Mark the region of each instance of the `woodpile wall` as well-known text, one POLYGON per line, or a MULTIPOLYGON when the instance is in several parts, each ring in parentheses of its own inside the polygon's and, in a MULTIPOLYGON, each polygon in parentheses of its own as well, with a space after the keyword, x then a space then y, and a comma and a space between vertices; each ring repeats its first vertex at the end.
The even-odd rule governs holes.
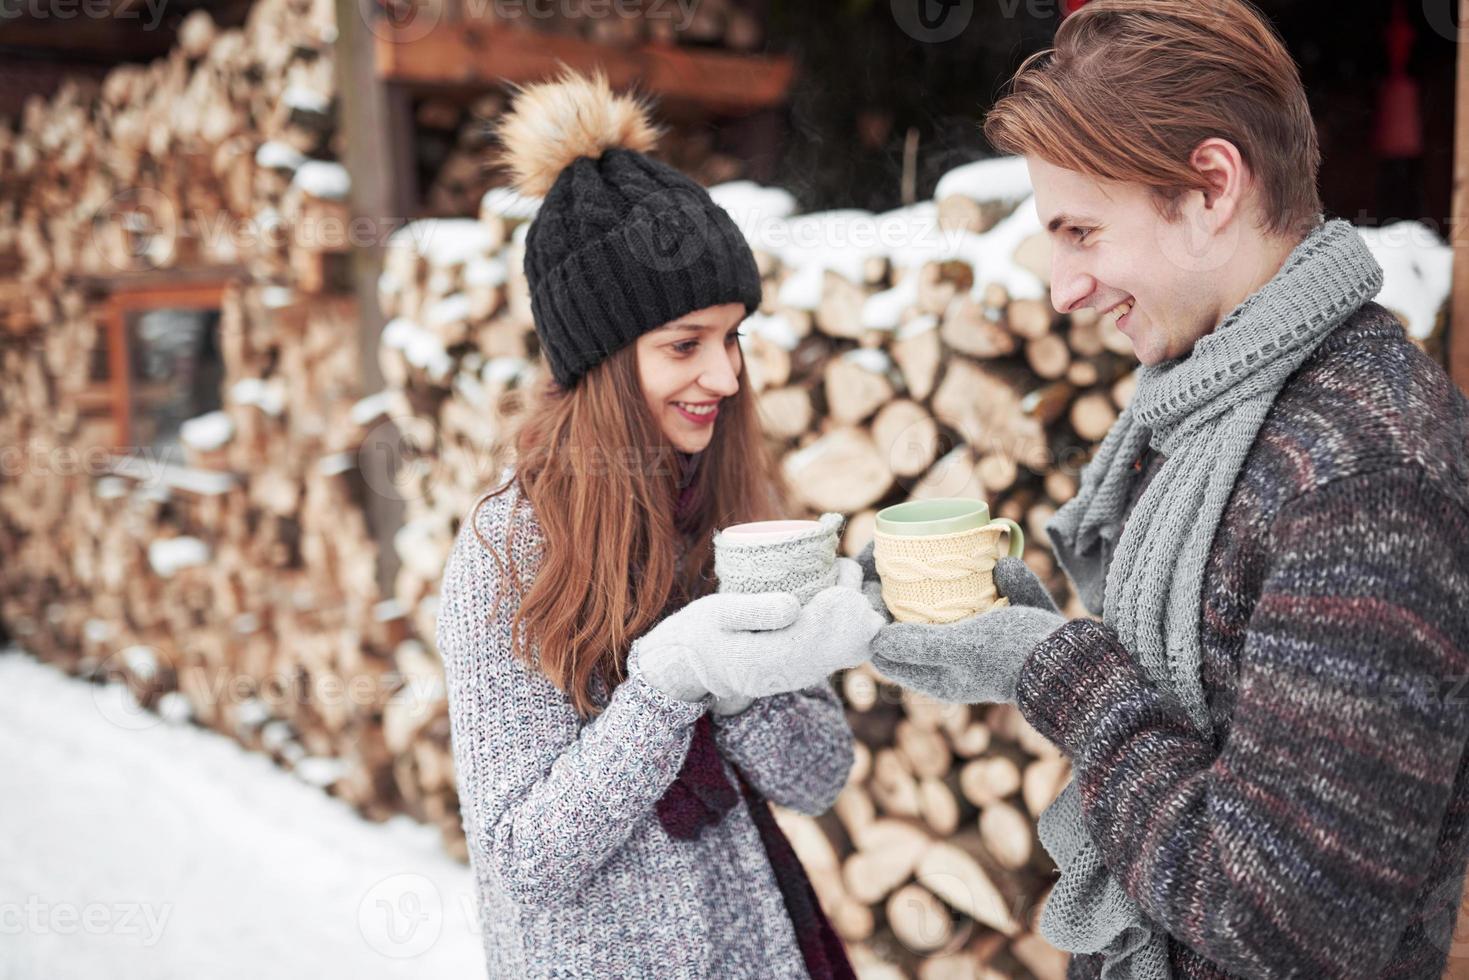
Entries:
MULTIPOLYGON (((431 191, 433 207, 464 216, 417 221, 390 232, 379 294, 388 322, 376 350, 386 388, 361 391, 356 304, 338 289, 347 243, 320 233, 346 217, 347 173, 337 164, 331 6, 323 0, 259 0, 243 30, 218 32, 202 13, 191 16, 169 58, 30 103, 16 129, 0 131, 0 440, 0 621, 27 649, 80 675, 125 682, 144 706, 226 732, 379 819, 400 810, 440 826, 448 847, 463 856, 441 672, 431 646, 439 575, 460 519, 507 460, 503 449, 543 365, 538 357, 520 258, 535 203, 495 189, 479 198, 480 131, 504 106, 489 95, 467 116, 438 109, 460 161, 431 191), (223 409, 190 427, 178 466, 147 457, 116 472, 86 463, 99 417, 87 395, 102 337, 98 276, 199 267, 238 267, 222 308, 223 409), (389 593, 380 593, 363 502, 373 492, 400 497, 407 513, 393 543, 402 566, 389 593), (358 471, 359 454, 380 449, 385 432, 398 459, 392 486, 368 486, 358 471)), ((1054 316, 1046 295, 1047 252, 1016 160, 964 167, 944 179, 934 199, 880 216, 851 211, 798 216, 789 194, 737 181, 731 164, 675 137, 669 154, 712 162, 702 173, 756 246, 766 295, 743 344, 770 443, 808 517, 830 509, 850 515, 842 550, 852 555, 870 538, 877 509, 908 498, 975 495, 1027 528, 1027 559, 1073 616, 1084 614, 1047 551, 1044 522, 1076 492, 1079 469, 1131 396, 1131 347, 1108 320, 1054 316)), ((1009 707, 943 706, 901 690, 865 667, 838 678, 858 742, 858 763, 833 812, 818 818, 779 814, 864 978, 1062 977, 1066 960, 1034 933, 1053 870, 1035 838, 1034 820, 1068 778, 1068 764, 1009 707)), ((725 6, 700 4, 702 13, 725 11, 713 36, 738 49, 750 26, 725 6)))
MULTIPOLYGON (((375 583, 376 546, 365 523, 356 457, 366 430, 351 415, 361 395, 356 302, 340 290, 349 177, 337 162, 332 4, 326 0, 260 0, 241 30, 218 31, 204 12, 189 16, 170 55, 146 66, 119 66, 98 85, 68 84, 49 100, 32 99, 14 128, 0 131, 0 438, 8 454, 0 485, 0 609, 6 630, 30 651, 84 677, 128 683, 139 702, 174 720, 191 719, 237 738, 380 819, 404 808, 397 782, 445 781, 446 773, 421 777, 409 736, 384 724, 387 705, 412 671, 432 673, 432 660, 397 655, 410 627, 375 583), (213 270, 227 277, 218 326, 222 409, 184 425, 178 456, 139 446, 128 464, 113 470, 101 448, 112 446, 112 406, 95 366, 109 355, 103 322, 112 295, 140 282, 194 281, 213 270)), ((419 811, 448 825, 456 817, 419 811)))

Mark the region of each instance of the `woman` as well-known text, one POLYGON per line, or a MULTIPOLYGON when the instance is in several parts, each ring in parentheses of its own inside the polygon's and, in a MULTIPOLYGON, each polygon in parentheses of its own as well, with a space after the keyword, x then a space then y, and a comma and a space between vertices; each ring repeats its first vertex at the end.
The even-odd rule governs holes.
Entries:
POLYGON ((541 351, 553 373, 515 438, 515 463, 461 525, 442 582, 437 640, 445 665, 458 786, 491 977, 851 977, 850 967, 766 801, 815 815, 831 806, 852 764, 851 734, 827 679, 832 671, 863 662, 881 619, 860 592, 860 567, 842 558, 839 583, 801 605, 789 594, 711 594, 711 536, 717 526, 782 516, 784 493, 763 444, 734 329, 760 301, 761 285, 749 247, 729 218, 696 183, 646 156, 656 135, 638 101, 612 95, 603 79, 566 76, 522 91, 500 134, 519 189, 545 198, 526 239, 525 267, 541 351))

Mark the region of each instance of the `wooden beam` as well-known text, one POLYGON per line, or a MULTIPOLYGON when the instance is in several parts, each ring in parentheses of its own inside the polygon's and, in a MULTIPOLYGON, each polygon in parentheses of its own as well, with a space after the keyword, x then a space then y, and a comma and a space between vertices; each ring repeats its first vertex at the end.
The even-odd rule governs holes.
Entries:
POLYGON ((95 295, 110 297, 121 294, 132 294, 153 290, 177 294, 189 287, 196 286, 218 290, 231 281, 248 279, 248 269, 242 265, 231 265, 178 267, 134 271, 104 275, 74 274, 66 276, 66 283, 95 295))
POLYGON ((188 284, 176 287, 161 286, 120 292, 111 298, 110 305, 125 312, 130 312, 160 309, 219 309, 222 305, 225 285, 221 283, 208 284, 188 284))
MULTIPOLYGON (((1458 4, 1457 72, 1455 102, 1455 147, 1452 201, 1451 243, 1453 248, 1453 288, 1447 344, 1450 375, 1463 391, 1469 392, 1469 45, 1466 41, 1466 30, 1469 26, 1469 0, 1461 0, 1458 4)), ((1451 949, 1443 978, 1469 976, 1469 953, 1455 945, 1451 949)), ((1469 925, 1469 879, 1466 879, 1453 936, 1461 935, 1469 925)))
MULTIPOLYGON (((343 164, 351 175, 350 204, 352 222, 366 221, 374 231, 366 245, 351 250, 353 287, 358 308, 359 395, 374 394, 384 386, 378 356, 380 336, 385 320, 378 302, 377 283, 383 267, 384 246, 390 231, 411 219, 415 196, 411 118, 407 94, 378 75, 372 32, 383 30, 382 22, 368 23, 359 0, 334 0, 339 34, 335 46, 343 164)), ((394 486, 385 453, 360 451, 358 465, 365 484, 364 512, 377 549, 377 582, 384 596, 393 596, 399 561, 392 540, 404 521, 404 501, 376 489, 394 486)))
POLYGON ((464 23, 440 23, 421 38, 412 25, 399 31, 400 40, 386 23, 375 24, 377 69, 380 77, 396 82, 420 85, 498 85, 539 81, 554 75, 561 64, 585 73, 601 66, 614 89, 633 88, 662 99, 695 103, 715 113, 742 114, 783 104, 795 74, 795 62, 790 56, 759 56, 655 44, 619 48, 572 37, 537 35, 531 44, 524 32, 464 23))
POLYGON ((1469 0, 1460 0, 1458 18, 1460 38, 1457 47, 1457 80, 1456 84, 1454 177, 1452 198, 1453 294, 1449 326, 1448 353, 1450 375, 1462 389, 1469 392, 1469 43, 1465 43, 1465 29, 1469 24, 1469 0))

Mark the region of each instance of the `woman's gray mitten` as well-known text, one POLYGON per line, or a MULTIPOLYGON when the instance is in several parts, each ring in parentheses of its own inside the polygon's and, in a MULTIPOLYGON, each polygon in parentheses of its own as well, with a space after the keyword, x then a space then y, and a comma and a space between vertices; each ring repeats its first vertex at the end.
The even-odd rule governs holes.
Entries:
POLYGON ((776 693, 798 691, 830 680, 831 674, 866 663, 873 653, 873 639, 883 624, 883 617, 871 608, 861 588, 861 569, 849 558, 837 558, 837 583, 817 593, 805 604, 795 622, 785 629, 771 630, 758 636, 764 648, 764 662, 740 679, 741 692, 759 698, 776 693))
POLYGON ((739 714, 754 704, 755 698, 741 695, 727 698, 714 698, 710 705, 710 710, 713 714, 721 716, 730 716, 739 714))
POLYGON ((870 608, 861 588, 861 567, 853 559, 839 557, 834 560, 835 584, 816 593, 803 607, 796 621, 790 627, 762 634, 761 638, 769 647, 763 672, 751 674, 742 694, 758 697, 799 690, 828 681, 832 673, 857 666, 870 658, 872 640, 884 622, 884 617, 870 608))
POLYGON ((803 607, 792 593, 718 593, 697 599, 665 619, 633 642, 639 657, 628 659, 648 682, 680 700, 697 700, 709 693, 717 699, 766 696, 802 689, 827 680, 835 672, 867 661, 872 639, 882 624, 882 617, 871 609, 860 590, 860 569, 849 559, 838 559, 837 584, 817 592, 803 607))
POLYGON ((884 676, 904 686, 946 702, 959 704, 1014 702, 1020 671, 1031 650, 1067 620, 1058 613, 1029 606, 1001 606, 948 624, 894 623, 882 627, 873 643, 872 665, 884 676))
POLYGON ((734 696, 738 693, 721 684, 719 691, 709 685, 697 660, 738 647, 748 660, 757 651, 750 650, 749 639, 760 631, 790 627, 802 609, 794 595, 787 593, 734 594, 716 593, 699 598, 670 614, 633 642, 628 659, 628 672, 641 674, 647 682, 677 700, 696 701, 713 694, 716 698, 734 696))

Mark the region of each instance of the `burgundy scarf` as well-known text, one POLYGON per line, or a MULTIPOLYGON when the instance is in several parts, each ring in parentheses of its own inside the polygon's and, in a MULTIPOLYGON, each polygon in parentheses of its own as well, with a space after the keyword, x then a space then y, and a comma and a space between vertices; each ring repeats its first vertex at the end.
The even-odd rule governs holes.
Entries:
MULTIPOLYGON (((698 719, 681 771, 654 807, 663 828, 675 839, 697 840, 705 826, 714 826, 742 795, 766 853, 792 924, 807 971, 813 980, 856 980, 842 943, 823 912, 806 873, 789 842, 775 820, 768 801, 750 784, 738 767, 732 765, 739 783, 738 790, 729 783, 716 742, 711 717, 707 712, 698 719)), ((691 477, 699 455, 678 453, 685 466, 686 485, 682 485, 675 513, 680 520, 692 514, 697 484, 691 477)))
POLYGON ((842 943, 822 910, 802 865, 774 817, 767 800, 750 784, 738 767, 733 767, 739 783, 739 793, 728 781, 716 743, 710 715, 706 712, 696 723, 693 737, 681 771, 655 806, 659 821, 672 838, 696 840, 705 826, 715 826, 741 795, 759 834, 794 929, 803 960, 812 980, 856 980, 842 943))

